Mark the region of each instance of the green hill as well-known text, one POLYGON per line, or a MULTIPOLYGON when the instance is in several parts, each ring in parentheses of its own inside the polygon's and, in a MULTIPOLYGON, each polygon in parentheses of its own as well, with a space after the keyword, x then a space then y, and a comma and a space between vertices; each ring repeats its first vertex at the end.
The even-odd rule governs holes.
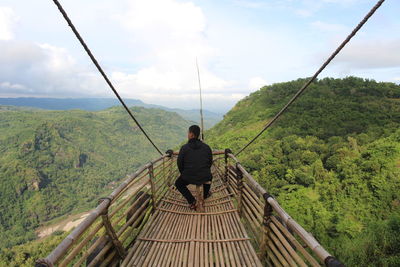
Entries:
MULTIPOLYGON (((115 98, 48 98, 26 97, 21 97, 17 98, 0 98, 0 105, 7 106, 28 107, 49 110, 66 110, 79 109, 87 111, 100 111, 111 107, 120 105, 119 101, 115 98)), ((187 120, 195 122, 199 124, 200 122, 200 113, 198 109, 189 109, 169 108, 164 106, 145 103, 137 99, 124 99, 125 103, 129 106, 133 106, 159 109, 171 112, 175 112, 187 120)), ((210 128, 222 119, 222 114, 213 112, 208 110, 203 110, 205 128, 210 128)))
MULTIPOLYGON (((317 81, 308 90, 276 123, 269 131, 265 133, 239 157, 242 162, 265 188, 276 197, 289 214, 314 235, 326 248, 349 266, 399 266, 400 260, 400 86, 392 83, 383 83, 352 77, 344 79, 336 79, 328 78, 317 81)), ((215 148, 231 148, 235 153, 260 131, 265 124, 291 97, 306 80, 300 79, 295 81, 266 86, 242 100, 229 112, 225 115, 223 120, 206 133, 207 141, 215 148)))
MULTIPOLYGON (((96 205, 98 198, 115 188, 120 180, 146 162, 158 156, 154 149, 122 108, 112 108, 96 112, 90 112, 77 110, 65 111, 49 111, 22 109, 10 107, 0 107, 0 248, 13 246, 36 238, 34 230, 42 223, 72 212, 86 210, 96 205)), ((135 106, 132 110, 157 145, 163 150, 175 147, 184 140, 189 123, 177 114, 157 109, 148 109, 135 106)))

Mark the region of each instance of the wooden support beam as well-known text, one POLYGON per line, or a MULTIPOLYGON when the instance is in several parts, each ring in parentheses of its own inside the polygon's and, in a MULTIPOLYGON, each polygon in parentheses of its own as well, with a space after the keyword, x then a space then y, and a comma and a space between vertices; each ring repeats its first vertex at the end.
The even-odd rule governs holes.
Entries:
MULTIPOLYGON (((105 227, 107 235, 108 235, 111 240, 112 243, 117 251, 118 254, 121 259, 125 258, 126 252, 122 244, 118 238, 116 233, 115 232, 114 228, 113 228, 109 219, 108 212, 109 205, 101 215, 104 227, 105 227)), ((110 204, 111 203, 111 199, 108 203, 110 204)), ((101 199, 101 201, 104 201, 104 199, 101 199)))
POLYGON ((225 163, 225 165, 224 182, 227 183, 228 181, 228 170, 229 166, 228 165, 229 153, 232 153, 230 149, 225 149, 224 159, 225 163))
POLYGON ((148 166, 149 172, 149 176, 150 180, 151 190, 152 203, 154 210, 156 207, 156 195, 155 197, 156 192, 155 183, 154 178, 155 180, 154 173, 154 169, 153 164, 150 164, 149 168, 148 166))
POLYGON ((237 193, 238 209, 239 215, 242 216, 242 211, 243 199, 242 193, 243 195, 243 174, 239 167, 239 164, 236 165, 236 170, 237 188, 237 193))
MULTIPOLYGON (((262 235, 260 247, 259 257, 262 261, 263 260, 266 254, 267 250, 267 245, 269 241, 269 237, 268 235, 271 230, 270 231, 269 223, 270 223, 273 210, 271 205, 268 203, 267 199, 272 196, 270 196, 267 192, 264 196, 265 202, 263 218, 262 227, 262 235)), ((268 254, 267 257, 268 259, 268 254)))

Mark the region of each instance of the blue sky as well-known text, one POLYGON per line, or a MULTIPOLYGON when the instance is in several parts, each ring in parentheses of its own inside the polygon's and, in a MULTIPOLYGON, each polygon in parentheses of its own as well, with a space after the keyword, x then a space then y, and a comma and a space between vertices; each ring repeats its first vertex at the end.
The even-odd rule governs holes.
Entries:
MULTIPOLYGON (((114 1, 96 0, 60 0, 63 5, 100 62, 122 95, 127 98, 137 98, 149 103, 182 108, 198 108, 198 89, 195 65, 196 56, 199 62, 203 88, 205 108, 223 113, 230 108, 240 99, 264 85, 311 76, 324 60, 339 44, 376 2, 365 0, 271 0, 267 1, 251 0, 190 1, 178 0, 118 0, 114 1)), ((1 0, 0 8, 0 97, 36 96, 41 97, 111 97, 111 93, 68 28, 51 0, 32 1, 14 0, 1 0)), ((320 77, 345 77, 351 75, 379 80, 400 83, 400 1, 387 0, 374 16, 320 77)))

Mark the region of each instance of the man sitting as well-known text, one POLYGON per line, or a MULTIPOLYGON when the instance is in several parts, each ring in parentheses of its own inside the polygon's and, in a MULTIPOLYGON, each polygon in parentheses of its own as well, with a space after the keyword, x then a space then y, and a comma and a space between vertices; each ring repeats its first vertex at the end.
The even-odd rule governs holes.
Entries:
POLYGON ((200 127, 196 125, 189 126, 188 135, 188 143, 182 146, 179 152, 177 163, 181 175, 176 179, 175 185, 179 192, 185 197, 189 204, 191 209, 196 210, 196 200, 186 186, 192 184, 199 185, 203 185, 204 200, 205 199, 210 196, 210 183, 204 184, 212 180, 211 168, 213 160, 212 155, 212 151, 208 145, 199 140, 200 132, 200 127))

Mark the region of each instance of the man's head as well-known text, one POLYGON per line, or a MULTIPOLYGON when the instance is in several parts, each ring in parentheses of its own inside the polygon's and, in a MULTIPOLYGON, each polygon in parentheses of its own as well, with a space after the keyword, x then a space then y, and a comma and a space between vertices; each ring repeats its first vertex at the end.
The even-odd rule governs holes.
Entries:
POLYGON ((200 133, 200 127, 197 125, 193 125, 189 127, 188 134, 188 139, 199 139, 200 133))

